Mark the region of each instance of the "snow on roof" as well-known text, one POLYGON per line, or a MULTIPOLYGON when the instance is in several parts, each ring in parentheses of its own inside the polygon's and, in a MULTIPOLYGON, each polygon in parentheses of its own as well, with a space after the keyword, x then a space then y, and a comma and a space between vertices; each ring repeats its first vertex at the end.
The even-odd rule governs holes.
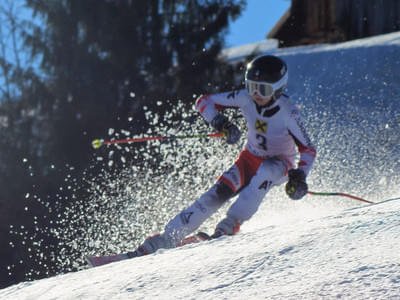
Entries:
POLYGON ((220 55, 225 58, 228 62, 232 63, 236 63, 242 60, 248 56, 252 54, 259 54, 278 49, 278 40, 269 40, 269 39, 253 43, 235 47, 224 49, 220 55))

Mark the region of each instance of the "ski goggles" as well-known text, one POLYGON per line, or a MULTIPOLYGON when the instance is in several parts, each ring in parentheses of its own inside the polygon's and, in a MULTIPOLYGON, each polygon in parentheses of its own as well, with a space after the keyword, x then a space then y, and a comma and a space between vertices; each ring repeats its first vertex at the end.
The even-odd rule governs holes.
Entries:
POLYGON ((248 80, 246 82, 246 86, 247 90, 250 95, 254 95, 256 93, 263 97, 272 97, 275 91, 274 86, 268 83, 259 82, 248 80))
POLYGON ((263 97, 272 97, 276 91, 285 86, 287 82, 288 79, 287 72, 280 80, 274 83, 260 82, 258 81, 246 80, 246 88, 248 92, 251 96, 255 93, 256 93, 263 97))

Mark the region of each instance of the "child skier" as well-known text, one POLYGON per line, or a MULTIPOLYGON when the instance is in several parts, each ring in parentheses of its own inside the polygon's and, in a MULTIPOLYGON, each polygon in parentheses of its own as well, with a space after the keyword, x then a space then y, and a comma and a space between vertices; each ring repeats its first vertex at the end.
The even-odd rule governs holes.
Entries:
POLYGON ((238 195, 237 199, 230 207, 225 218, 218 224, 212 237, 218 237, 222 235, 233 235, 238 232, 241 225, 255 214, 264 197, 272 187, 288 181, 285 187, 286 192, 290 198, 296 200, 302 198, 307 192, 306 177, 310 170, 316 155, 316 151, 308 136, 298 109, 290 102, 287 96, 282 94, 288 80, 288 72, 286 63, 281 59, 275 56, 265 55, 256 58, 248 64, 245 76, 245 83, 246 89, 219 94, 207 95, 199 97, 196 102, 197 109, 206 121, 212 125, 217 131, 225 133, 227 144, 237 143, 240 137, 240 132, 236 125, 227 119, 220 111, 226 108, 239 108, 247 122, 248 131, 246 145, 232 166, 220 176, 214 185, 190 206, 182 211, 166 225, 164 233, 149 237, 136 251, 114 257, 117 260, 153 253, 161 248, 172 248, 180 244, 185 237, 196 230, 201 224, 231 198, 238 195), (295 169, 294 162, 296 155, 295 145, 300 153, 300 161, 295 169))
POLYGON ((213 236, 230 235, 237 233, 242 223, 250 219, 257 210, 267 192, 274 186, 281 184, 289 179, 286 185, 286 192, 291 199, 301 199, 307 192, 306 176, 309 172, 315 157, 316 151, 307 134, 301 117, 298 110, 282 92, 288 82, 288 73, 286 63, 278 57, 269 55, 258 57, 248 64, 245 76, 246 90, 203 96, 197 99, 196 104, 198 110, 205 120, 213 126, 217 131, 225 133, 227 144, 235 144, 240 138, 240 130, 222 114, 217 111, 224 108, 240 108, 247 122, 248 131, 246 145, 233 165, 219 177, 216 183, 196 201, 170 221, 166 226, 163 234, 150 237, 135 251, 138 256, 154 252, 160 248, 170 248, 181 242, 186 236, 193 232, 228 200, 238 194, 238 198, 230 207, 225 218, 216 226, 216 230, 213 236), (292 168, 296 154, 295 145, 300 153, 300 159, 297 170, 292 168))

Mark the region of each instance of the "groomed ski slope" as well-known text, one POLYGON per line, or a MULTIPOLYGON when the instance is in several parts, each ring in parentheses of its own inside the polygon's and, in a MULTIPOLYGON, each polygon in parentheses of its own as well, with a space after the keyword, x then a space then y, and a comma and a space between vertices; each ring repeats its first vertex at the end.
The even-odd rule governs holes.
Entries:
POLYGON ((378 205, 330 213, 313 209, 304 205, 296 205, 298 210, 290 215, 284 213, 284 218, 278 213, 269 215, 268 219, 259 220, 235 237, 225 237, 217 240, 170 250, 160 251, 154 255, 130 260, 28 283, 23 283, 0 291, 0 299, 184 299, 331 299, 336 298, 359 299, 398 299, 400 295, 400 201, 390 201, 378 205))
MULTIPOLYGON (((18 284, 0 291, 0 299, 214 299, 400 299, 400 200, 387 201, 374 205, 366 205, 358 201, 336 197, 307 197, 300 201, 290 201, 284 194, 281 187, 269 195, 254 218, 243 225, 239 235, 169 250, 160 250, 156 254, 46 279, 18 284)), ((290 76, 289 92, 297 103, 301 104, 320 152, 309 180, 310 189, 317 191, 340 191, 354 194, 375 202, 400 197, 400 151, 399 147, 400 125, 400 32, 340 44, 272 50, 268 53, 280 54, 288 61, 290 76)))

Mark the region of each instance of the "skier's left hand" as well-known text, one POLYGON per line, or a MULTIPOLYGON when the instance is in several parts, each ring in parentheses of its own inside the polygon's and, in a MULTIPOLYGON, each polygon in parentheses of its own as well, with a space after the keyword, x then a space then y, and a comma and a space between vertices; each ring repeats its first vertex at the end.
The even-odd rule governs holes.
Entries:
POLYGON ((306 181, 306 176, 304 172, 300 169, 291 169, 288 173, 289 180, 285 186, 285 190, 288 196, 293 200, 298 200, 305 196, 307 194, 308 188, 306 181))

